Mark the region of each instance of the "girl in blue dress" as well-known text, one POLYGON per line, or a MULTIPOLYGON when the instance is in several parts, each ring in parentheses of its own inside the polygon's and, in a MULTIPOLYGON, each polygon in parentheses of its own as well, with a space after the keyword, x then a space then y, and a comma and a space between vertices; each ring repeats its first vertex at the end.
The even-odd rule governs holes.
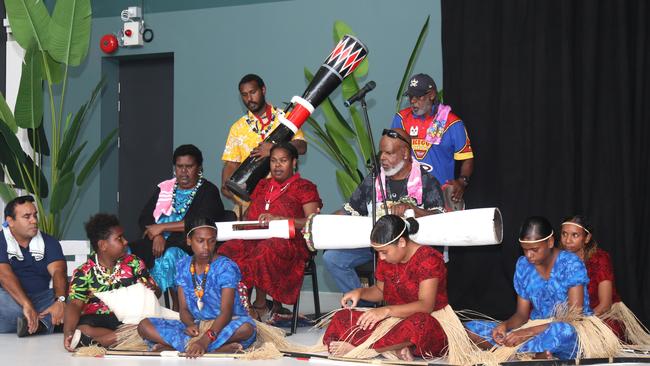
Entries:
POLYGON ((529 320, 552 318, 558 305, 568 304, 569 308, 585 315, 592 315, 587 294, 587 287, 589 280, 585 266, 575 254, 558 249, 554 245, 553 229, 547 219, 540 217, 529 217, 521 227, 519 239, 524 255, 518 259, 514 278, 514 285, 517 295, 517 308, 515 314, 502 323, 487 321, 473 321, 466 324, 471 338, 481 347, 488 349, 495 345, 512 347, 522 344, 517 352, 534 353, 537 358, 551 358, 570 359, 576 357, 578 346, 578 338, 574 327, 568 323, 559 321, 517 330, 529 320))
POLYGON ((138 326, 138 332, 142 338, 155 344, 151 350, 158 351, 171 348, 184 353, 190 358, 200 357, 207 352, 219 352, 232 353, 248 347, 255 341, 256 331, 255 324, 243 305, 237 292, 241 274, 236 264, 226 257, 215 255, 215 249, 217 238, 217 229, 212 221, 206 218, 185 221, 187 242, 192 248, 194 255, 181 259, 177 264, 176 282, 179 300, 180 321, 157 318, 144 319, 138 326), (212 321, 210 328, 202 334, 200 330, 200 321, 212 321))

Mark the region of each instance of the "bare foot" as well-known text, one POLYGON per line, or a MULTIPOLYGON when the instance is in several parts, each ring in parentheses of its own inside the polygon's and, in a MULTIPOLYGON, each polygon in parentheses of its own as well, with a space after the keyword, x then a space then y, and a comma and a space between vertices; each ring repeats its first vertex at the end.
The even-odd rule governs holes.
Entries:
POLYGON ((229 343, 225 344, 210 353, 235 353, 239 352, 243 350, 243 346, 241 344, 232 342, 234 343, 229 343))
POLYGON ((268 316, 270 312, 270 310, 266 307, 266 303, 262 306, 257 307, 254 303, 251 307, 251 312, 252 312, 251 316, 255 319, 262 322, 268 320, 268 316))
POLYGON ((151 349, 151 352, 160 352, 170 350, 174 350, 174 348, 165 344, 163 344, 157 343, 159 344, 155 344, 151 349))
POLYGON ((343 356, 352 350, 355 347, 353 345, 347 342, 337 341, 333 342, 331 342, 328 349, 329 353, 335 356, 343 356))
POLYGON ((411 348, 407 346, 401 349, 397 352, 397 356, 402 360, 407 361, 412 361, 414 360, 413 355, 410 349, 411 348))
POLYGON ((553 356, 551 352, 550 351, 547 351, 543 352, 539 352, 535 354, 534 359, 553 359, 553 356))

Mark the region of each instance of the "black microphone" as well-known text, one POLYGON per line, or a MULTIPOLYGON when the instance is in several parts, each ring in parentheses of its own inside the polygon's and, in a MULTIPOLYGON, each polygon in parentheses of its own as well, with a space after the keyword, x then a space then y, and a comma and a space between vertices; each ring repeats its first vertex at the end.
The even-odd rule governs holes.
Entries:
POLYGON ((376 87, 376 83, 373 81, 369 81, 367 84, 351 97, 344 102, 344 107, 349 107, 357 101, 360 100, 365 97, 365 95, 376 87))

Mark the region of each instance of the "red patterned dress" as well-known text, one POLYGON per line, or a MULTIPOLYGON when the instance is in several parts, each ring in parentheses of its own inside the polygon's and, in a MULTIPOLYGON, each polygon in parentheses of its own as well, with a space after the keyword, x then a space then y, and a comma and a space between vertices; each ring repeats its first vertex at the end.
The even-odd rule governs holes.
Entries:
MULTIPOLYGON (((218 249, 218 253, 226 256, 236 262, 240 269, 242 276, 242 281, 249 289, 256 287, 269 294, 273 299, 285 304, 295 304, 299 295, 303 280, 305 263, 310 256, 301 233, 297 231, 295 239, 287 239, 273 238, 261 240, 231 240, 225 243, 218 249)), ((322 207, 322 202, 315 185, 311 182, 301 178, 296 174, 297 178, 291 182, 280 196, 269 204, 268 210, 265 209, 268 193, 271 186, 269 178, 260 181, 251 196, 251 204, 248 209, 246 216, 247 220, 257 220, 262 213, 269 213, 276 216, 295 218, 305 218, 303 205, 313 202, 318 203, 318 208, 322 207)))
MULTIPOLYGON (((447 271, 441 254, 433 248, 421 245, 407 263, 391 264, 379 259, 376 274, 376 280, 384 282, 384 300, 389 305, 398 305, 411 303, 418 300, 420 282, 428 279, 435 278, 439 279, 434 310, 439 310, 448 305, 447 288, 447 271)), ((415 313, 401 321, 373 345, 372 349, 378 349, 406 342, 414 343, 413 351, 414 355, 431 357, 440 356, 447 345, 447 340, 444 332, 438 321, 428 313, 415 313)), ((334 341, 341 341, 345 340, 356 346, 364 342, 370 335, 374 329, 366 330, 357 329, 356 323, 362 312, 351 310, 345 310, 337 312, 324 334, 323 342, 327 345, 334 341), (347 338, 354 333, 350 339, 347 338)))
MULTIPOLYGON (((590 281, 588 285, 588 290, 590 305, 592 309, 596 308, 599 304, 598 289, 599 284, 604 281, 611 281, 612 285, 612 304, 622 301, 617 292, 615 285, 615 280, 613 267, 610 256, 607 252, 597 247, 596 250, 588 259, 585 263, 590 281)), ((622 323, 613 319, 607 319, 605 322, 621 340, 624 340, 624 327, 622 323)))

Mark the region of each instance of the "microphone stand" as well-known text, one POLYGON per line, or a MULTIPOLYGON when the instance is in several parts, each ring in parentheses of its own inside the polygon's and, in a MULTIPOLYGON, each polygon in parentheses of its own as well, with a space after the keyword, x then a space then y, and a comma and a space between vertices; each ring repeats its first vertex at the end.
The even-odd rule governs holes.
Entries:
MULTIPOLYGON (((371 156, 369 164, 373 184, 371 196, 372 196, 371 207, 372 226, 374 227, 377 221, 377 193, 375 187, 377 179, 380 175, 380 168, 377 162, 377 155, 372 131, 369 119, 366 100, 365 101, 365 94, 360 100, 360 102, 363 112, 364 119, 371 145, 371 156)), ((379 183, 380 191, 383 198, 384 213, 388 215, 388 211, 385 188, 382 180, 380 178, 379 183)), ((376 273, 376 257, 373 252, 373 273, 376 273)))

